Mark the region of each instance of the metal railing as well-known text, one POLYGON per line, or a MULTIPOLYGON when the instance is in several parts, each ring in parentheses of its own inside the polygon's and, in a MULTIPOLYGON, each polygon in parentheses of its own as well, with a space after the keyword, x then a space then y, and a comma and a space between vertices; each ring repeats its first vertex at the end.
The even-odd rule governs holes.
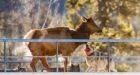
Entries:
MULTIPOLYGON (((58 62, 58 57, 61 57, 59 56, 58 55, 58 48, 59 42, 140 42, 140 39, 10 39, 6 38, 4 39, 0 39, 0 42, 3 42, 4 46, 4 54, 3 56, 4 60, 0 61, 1 62, 5 63, 4 64, 4 72, 6 72, 6 63, 9 62, 31 62, 29 61, 20 61, 22 60, 18 61, 16 60, 14 61, 8 60, 5 58, 10 57, 17 57, 15 58, 24 57, 29 57, 27 58, 34 57, 55 57, 53 56, 7 56, 6 53, 6 43, 9 42, 56 42, 56 49, 57 47, 56 51, 56 55, 55 58, 56 56, 56 61, 48 61, 51 62, 56 62, 57 66, 56 65, 57 69, 57 73, 58 71, 58 66, 59 60, 58 62)), ((108 55, 106 56, 101 56, 99 57, 102 58, 108 58, 108 70, 110 73, 110 59, 117 58, 140 58, 140 56, 111 56, 110 53, 109 49, 107 49, 108 55)), ((80 58, 87 57, 91 57, 96 58, 100 56, 97 56, 78 56, 79 59, 80 58)), ((64 57, 68 57, 72 58, 77 57, 77 56, 66 56, 64 57)), ((120 63, 123 62, 125 62, 129 63, 129 62, 130 61, 120 61, 120 63)), ((140 62, 140 61, 132 61, 134 62, 130 62, 130 63, 131 63, 140 62)), ((83 61, 79 61, 77 62, 81 62, 83 61)), ((116 61, 114 62, 119 62, 117 61, 116 61)))

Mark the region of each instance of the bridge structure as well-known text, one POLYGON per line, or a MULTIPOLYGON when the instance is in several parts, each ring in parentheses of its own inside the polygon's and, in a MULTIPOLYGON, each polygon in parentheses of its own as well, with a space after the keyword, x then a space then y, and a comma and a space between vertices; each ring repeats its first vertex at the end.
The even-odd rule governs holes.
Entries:
MULTIPOLYGON (((107 58, 108 62, 108 72, 110 72, 110 60, 116 58, 140 58, 140 56, 112 56, 110 53, 110 49, 109 49, 112 45, 111 43, 115 42, 114 43, 126 42, 130 43, 128 42, 140 42, 140 39, 15 39, 3 38, 5 39, 0 39, 0 42, 3 42, 3 52, 4 52, 3 56, 0 56, 1 57, 3 57, 3 60, 0 60, 0 63, 4 63, 4 72, 8 72, 5 70, 7 70, 6 66, 7 67, 6 63, 14 63, 19 62, 24 63, 22 62, 28 63, 26 62, 30 62, 32 61, 17 60, 7 60, 7 57, 12 57, 10 58, 15 57, 17 58, 24 57, 30 58, 35 57, 55 57, 53 56, 7 56, 7 47, 6 43, 11 42, 56 42, 56 49, 57 47, 56 51, 56 55, 55 58, 56 56, 56 61, 48 61, 50 62, 54 62, 58 65, 56 65, 57 71, 57 73, 59 69, 57 68, 59 68, 58 63, 60 63, 58 59, 60 56, 58 56, 58 50, 59 42, 104 42, 108 43, 107 52, 108 53, 107 56, 101 56, 99 57, 103 58, 107 57, 108 59, 107 58)), ((128 61, 124 60, 123 61, 121 60, 113 60, 114 62, 119 63, 140 63, 140 61, 138 60, 131 61, 127 60, 128 61)), ((87 57, 91 57, 96 58, 100 56, 64 56, 67 57, 73 58, 76 57, 80 58, 87 57)), ((83 62, 81 61, 74 61, 77 62, 83 62)))

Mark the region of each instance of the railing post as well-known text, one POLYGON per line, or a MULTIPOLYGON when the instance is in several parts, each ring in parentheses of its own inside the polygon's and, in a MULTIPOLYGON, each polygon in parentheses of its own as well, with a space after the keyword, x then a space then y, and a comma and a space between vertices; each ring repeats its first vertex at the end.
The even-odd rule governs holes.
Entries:
POLYGON ((4 40, 4 50, 3 48, 4 52, 4 72, 6 72, 6 40, 4 40))
MULTIPOLYGON (((9 49, 9 56, 11 57, 8 57, 10 61, 12 60, 11 56, 12 58, 12 51, 10 47, 9 49)), ((10 63, 9 62, 9 67, 7 68, 11 68, 12 64, 10 63)))
POLYGON ((56 67, 56 72, 60 71, 59 70, 58 67, 59 69, 58 58, 58 42, 56 42, 56 65, 57 69, 56 67))
POLYGON ((110 72, 110 43, 108 43, 107 49, 108 55, 107 59, 108 61, 108 72, 110 72))
POLYGON ((101 65, 99 63, 102 57, 101 56, 101 52, 99 52, 99 54, 97 58, 98 58, 98 63, 97 67, 97 72, 99 72, 99 68, 101 67, 98 67, 98 65, 101 65))

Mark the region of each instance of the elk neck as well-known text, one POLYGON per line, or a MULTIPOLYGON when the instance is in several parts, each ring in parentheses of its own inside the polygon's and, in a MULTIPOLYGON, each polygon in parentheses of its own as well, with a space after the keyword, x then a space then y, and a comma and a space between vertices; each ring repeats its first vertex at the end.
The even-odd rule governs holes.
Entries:
MULTIPOLYGON (((90 37, 90 33, 87 28, 86 25, 83 24, 79 26, 80 27, 75 30, 76 31, 71 31, 72 38, 75 39, 89 39, 90 37)), ((88 43, 86 42, 76 42, 77 46, 83 44, 88 43)))
POLYGON ((80 27, 76 29, 77 38, 80 39, 89 39, 90 37, 90 33, 89 29, 88 29, 86 24, 84 23, 83 23, 79 26, 80 27))

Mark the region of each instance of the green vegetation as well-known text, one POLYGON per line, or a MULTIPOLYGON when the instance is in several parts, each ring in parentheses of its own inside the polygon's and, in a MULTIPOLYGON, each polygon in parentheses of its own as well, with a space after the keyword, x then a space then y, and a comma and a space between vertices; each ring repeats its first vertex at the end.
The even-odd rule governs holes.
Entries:
MULTIPOLYGON (((67 10, 68 21, 68 25, 73 28, 76 28, 80 22, 80 16, 82 15, 86 17, 93 17, 94 21, 95 19, 96 24, 103 28, 101 34, 95 34, 91 35, 91 38, 97 38, 95 39, 101 38, 118 39, 134 39, 139 38, 139 30, 136 30, 134 26, 135 26, 132 22, 134 18, 134 16, 139 16, 140 14, 140 10, 139 12, 140 6, 140 1, 138 0, 67 0, 66 6, 68 11, 67 10)), ((139 43, 111 43, 112 46, 110 46, 111 52, 112 55, 123 56, 135 56, 140 55, 138 49, 140 45, 137 44, 139 43)), ((97 51, 100 51, 104 53, 107 53, 108 45, 108 43, 94 42, 93 42, 89 44, 91 44, 96 47, 97 51)), ((118 63, 117 70, 120 71, 130 71, 130 65, 125 65, 127 64, 119 65, 118 63), (124 69, 121 67, 125 66, 124 69)))

